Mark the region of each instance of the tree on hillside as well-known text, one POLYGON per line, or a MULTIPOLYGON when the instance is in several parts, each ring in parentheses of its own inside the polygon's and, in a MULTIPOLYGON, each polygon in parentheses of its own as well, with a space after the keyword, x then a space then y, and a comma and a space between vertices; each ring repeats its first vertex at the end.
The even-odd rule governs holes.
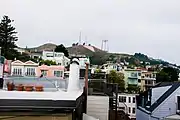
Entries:
POLYGON ((135 53, 134 56, 136 58, 140 60, 140 61, 149 62, 150 61, 147 55, 145 55, 141 53, 135 53))
POLYGON ((49 60, 41 60, 40 63, 40 65, 44 65, 42 64, 50 66, 51 65, 56 65, 56 62, 49 60))
POLYGON ((101 65, 105 64, 108 59, 106 56, 106 54, 100 52, 97 52, 93 53, 93 54, 90 58, 91 64, 96 65, 101 65))
POLYGON ((21 60, 19 61, 25 62, 29 60, 34 61, 32 62, 37 62, 33 60, 32 60, 28 54, 23 52, 22 54, 18 53, 16 59, 21 60))
POLYGON ((107 78, 107 81, 111 83, 117 83, 119 86, 119 90, 122 92, 124 92, 125 88, 124 75, 123 73, 117 72, 113 70, 111 71, 110 72, 107 78))
POLYGON ((14 27, 11 25, 13 21, 14 20, 12 20, 7 16, 3 16, 3 19, 1 20, 0 27, 0 46, 2 50, 1 51, 3 56, 8 59, 14 59, 17 55, 17 51, 13 48, 16 48, 17 47, 15 43, 18 39, 17 35, 16 37, 17 32, 15 31, 15 27, 14 27))
POLYGON ((160 82, 169 82, 178 81, 178 76, 179 78, 177 70, 171 67, 166 67, 164 68, 158 73, 157 73, 156 77, 156 81, 157 83, 160 82))
POLYGON ((63 52, 66 57, 70 56, 69 55, 68 50, 63 46, 65 45, 61 44, 59 45, 55 48, 55 52, 63 52))

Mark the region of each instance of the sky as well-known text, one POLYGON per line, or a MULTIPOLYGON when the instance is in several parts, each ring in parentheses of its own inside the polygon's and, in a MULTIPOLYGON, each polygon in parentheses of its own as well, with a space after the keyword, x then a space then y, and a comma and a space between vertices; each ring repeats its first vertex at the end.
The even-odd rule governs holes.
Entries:
POLYGON ((86 42, 101 48, 102 40, 108 40, 108 46, 110 52, 126 53, 133 54, 136 52, 144 53, 151 57, 166 60, 180 65, 180 57, 178 53, 180 42, 180 0, 0 0, 0 17, 7 15, 14 20, 13 26, 15 27, 18 34, 19 39, 17 43, 20 47, 33 47, 48 43, 63 44, 70 47, 73 43, 78 42, 80 31, 82 32, 82 41, 86 42))

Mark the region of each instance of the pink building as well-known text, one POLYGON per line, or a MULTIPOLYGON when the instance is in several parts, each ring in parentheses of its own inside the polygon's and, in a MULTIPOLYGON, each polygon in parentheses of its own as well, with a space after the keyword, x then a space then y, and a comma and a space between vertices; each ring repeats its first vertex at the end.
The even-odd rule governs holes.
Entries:
POLYGON ((64 77, 64 73, 65 67, 64 66, 54 65, 50 66, 44 65, 40 65, 42 66, 38 66, 36 70, 37 72, 37 76, 41 76, 42 75, 48 77, 58 77, 63 78, 64 77))

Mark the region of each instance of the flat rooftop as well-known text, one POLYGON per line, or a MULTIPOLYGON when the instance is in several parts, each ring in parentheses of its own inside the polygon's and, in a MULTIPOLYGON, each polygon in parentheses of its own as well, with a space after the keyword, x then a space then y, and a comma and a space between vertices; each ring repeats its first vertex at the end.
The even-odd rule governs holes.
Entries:
MULTIPOLYGON (((56 85, 58 86, 60 90, 66 91, 68 84, 68 79, 62 79, 54 77, 53 78, 51 77, 52 78, 42 77, 43 78, 35 77, 7 77, 5 78, 4 79, 4 89, 6 89, 7 88, 6 83, 8 82, 12 82, 16 85, 20 84, 27 85, 41 85, 45 88, 43 88, 46 93, 46 91, 48 92, 52 91, 51 92, 57 91, 56 87, 54 86, 56 85)), ((80 79, 80 89, 83 89, 84 83, 84 79, 80 79)))

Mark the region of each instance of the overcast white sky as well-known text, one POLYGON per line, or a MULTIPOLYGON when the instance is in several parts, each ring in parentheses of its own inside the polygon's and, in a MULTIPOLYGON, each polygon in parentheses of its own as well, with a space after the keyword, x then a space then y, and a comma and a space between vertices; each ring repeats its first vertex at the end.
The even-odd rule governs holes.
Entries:
POLYGON ((159 58, 180 64, 179 48, 180 42, 180 0, 0 0, 0 16, 7 15, 12 19, 15 20, 14 25, 18 33, 19 38, 18 45, 22 47, 26 46, 31 47, 37 46, 44 43, 50 42, 58 44, 64 44, 69 47, 73 42, 77 42, 78 40, 80 29, 82 29, 82 40, 85 40, 85 36, 87 36, 87 42, 97 46, 97 47, 101 47, 101 39, 108 39, 109 48, 110 52, 128 53, 132 54, 136 52, 140 52, 156 58, 159 58))

